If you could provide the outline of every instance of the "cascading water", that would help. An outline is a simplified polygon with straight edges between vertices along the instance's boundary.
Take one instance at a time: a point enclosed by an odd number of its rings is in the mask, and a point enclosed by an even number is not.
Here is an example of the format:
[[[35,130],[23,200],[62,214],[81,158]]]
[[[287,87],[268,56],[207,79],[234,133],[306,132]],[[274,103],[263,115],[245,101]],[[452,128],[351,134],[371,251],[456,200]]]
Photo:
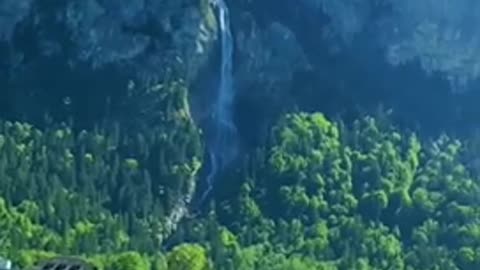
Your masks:
[[[206,189],[201,194],[200,200],[196,207],[200,207],[212,190],[215,178],[220,170],[230,163],[237,154],[236,128],[234,124],[232,109],[234,97],[234,93],[232,77],[233,41],[230,26],[230,21],[228,8],[223,0],[210,0],[210,4],[217,10],[220,24],[221,46],[221,65],[219,83],[215,101],[212,108],[212,117],[211,126],[207,131],[207,145],[210,162],[210,169],[205,181],[206,183]],[[192,218],[195,214],[192,216],[189,212],[188,206],[192,199],[190,195],[193,193],[194,184],[189,189],[188,195],[181,198],[177,201],[176,206],[165,222],[163,235],[159,235],[159,239],[162,241],[174,231],[182,218],[188,215]],[[173,243],[168,240],[162,244],[167,249]]]
[[[221,61],[220,80],[217,95],[217,99],[213,105],[212,118],[212,126],[210,130],[210,135],[208,139],[208,150],[210,161],[210,171],[206,178],[206,183],[207,187],[200,199],[200,205],[212,190],[214,180],[220,170],[230,163],[237,153],[236,139],[236,128],[233,121],[232,107],[235,94],[232,81],[233,41],[231,30],[229,12],[228,8],[224,0],[210,0],[210,4],[217,8],[220,25],[219,24],[221,39]]]

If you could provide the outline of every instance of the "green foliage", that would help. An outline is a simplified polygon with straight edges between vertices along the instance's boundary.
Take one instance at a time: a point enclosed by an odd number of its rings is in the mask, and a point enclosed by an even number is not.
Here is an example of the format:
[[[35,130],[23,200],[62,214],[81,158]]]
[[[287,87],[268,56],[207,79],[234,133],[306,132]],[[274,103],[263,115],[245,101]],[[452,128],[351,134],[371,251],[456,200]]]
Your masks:
[[[256,204],[255,219],[250,215],[251,211],[240,211],[235,219],[250,221],[249,230],[235,229],[241,243],[267,245],[276,256],[284,255],[293,258],[304,256],[319,263],[328,263],[329,267],[344,269],[438,269],[474,269],[477,265],[475,252],[479,246],[476,223],[480,223],[478,215],[479,183],[462,163],[464,149],[461,142],[451,139],[444,135],[433,141],[422,142],[415,134],[403,134],[386,122],[378,123],[374,118],[368,117],[357,120],[349,129],[329,121],[319,113],[286,115],[273,130],[272,147],[259,156],[267,166],[252,166],[247,189],[243,189],[240,196],[246,199],[235,201],[231,200],[232,209],[250,209]],[[266,242],[255,236],[266,234]],[[231,228],[237,228],[236,221],[231,221]],[[273,227],[263,225],[274,223]],[[262,221],[252,224],[253,220]],[[314,266],[319,269],[326,266]]]
[[[146,259],[142,257],[139,253],[133,252],[126,252],[117,255],[112,259],[111,266],[110,264],[111,269],[122,270],[139,270],[150,269],[150,262]]]
[[[128,130],[116,124],[100,126],[90,131],[76,131],[64,124],[51,126],[42,131],[26,123],[0,121],[0,248],[20,266],[28,267],[46,256],[78,254],[88,255],[102,269],[123,267],[141,269],[149,268],[151,256],[138,258],[137,253],[127,253],[131,249],[150,253],[161,248],[163,239],[170,233],[164,227],[177,206],[178,198],[192,195],[195,188],[196,175],[201,165],[202,147],[199,132],[189,114],[186,89],[182,82],[175,82],[168,85],[156,86],[157,102],[166,106],[155,123],[147,129]],[[161,269],[160,262],[156,260],[156,268]],[[133,260],[130,265],[124,263]],[[111,257],[110,253],[119,254]]]
[[[201,246],[197,244],[183,244],[176,247],[169,253],[167,257],[168,265],[168,269],[175,270],[209,270],[209,264],[206,253],[205,249]]]
[[[480,265],[480,204],[478,171],[463,162],[474,150],[464,147],[471,142],[461,142],[443,135],[435,140],[423,140],[416,135],[398,130],[383,120],[379,122],[371,117],[360,118],[350,126],[330,121],[320,113],[287,114],[274,128],[268,146],[249,156],[245,164],[225,178],[236,192],[232,194],[220,189],[215,193],[209,215],[179,223],[171,239],[171,248],[165,249],[165,237],[170,236],[166,225],[183,200],[192,195],[201,161],[202,151],[200,134],[189,117],[188,109],[178,96],[183,91],[179,85],[154,90],[171,96],[165,99],[165,121],[140,133],[123,131],[117,126],[76,133],[66,125],[41,131],[27,124],[3,122],[0,126],[0,251],[21,267],[31,267],[38,261],[58,255],[75,255],[85,258],[102,270],[184,269],[195,270],[223,269],[227,270],[376,269],[478,269]]]

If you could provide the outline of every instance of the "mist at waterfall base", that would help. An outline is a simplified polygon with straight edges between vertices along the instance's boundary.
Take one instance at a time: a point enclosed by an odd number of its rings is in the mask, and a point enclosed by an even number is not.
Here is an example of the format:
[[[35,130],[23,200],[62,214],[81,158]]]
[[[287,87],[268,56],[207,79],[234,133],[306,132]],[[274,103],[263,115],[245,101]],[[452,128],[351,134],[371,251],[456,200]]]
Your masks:
[[[223,0],[212,0],[210,3],[215,7],[219,23],[219,31],[221,46],[221,63],[215,101],[212,103],[210,124],[206,130],[206,146],[207,156],[204,163],[209,165],[205,168],[207,172],[203,181],[199,199],[195,204],[196,208],[200,208],[211,193],[218,175],[223,169],[231,163],[237,154],[238,150],[237,131],[233,118],[233,105],[235,94],[233,86],[232,68],[233,56],[233,42],[232,33],[230,27],[230,20],[228,8]]]

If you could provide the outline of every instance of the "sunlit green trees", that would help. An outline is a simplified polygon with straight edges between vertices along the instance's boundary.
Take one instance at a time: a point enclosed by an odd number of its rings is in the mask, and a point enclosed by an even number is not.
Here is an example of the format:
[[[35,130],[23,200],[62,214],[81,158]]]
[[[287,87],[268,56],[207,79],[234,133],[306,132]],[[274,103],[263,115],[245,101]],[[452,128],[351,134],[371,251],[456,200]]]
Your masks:
[[[417,135],[396,129],[384,119],[380,122],[371,117],[362,117],[350,125],[332,121],[319,113],[286,114],[273,129],[269,144],[249,155],[249,159],[220,182],[229,189],[217,189],[206,214],[180,223],[168,245],[164,246],[165,223],[180,201],[195,188],[194,182],[201,164],[201,149],[200,138],[191,122],[138,134],[123,133],[117,128],[75,133],[66,126],[41,131],[25,124],[5,122],[0,126],[0,194],[5,198],[0,201],[0,239],[3,251],[21,266],[30,266],[40,259],[62,254],[75,254],[86,258],[102,270],[183,269],[195,270],[306,269],[340,270],[345,269],[478,269],[480,265],[480,204],[478,171],[464,160],[473,155],[475,142],[463,142],[443,135],[434,140],[424,140]]]
[[[167,257],[168,265],[168,269],[175,270],[210,270],[208,259],[205,249],[201,246],[197,244],[183,244],[176,247],[169,253]]]
[[[245,209],[238,213],[238,220],[249,221],[249,229],[241,230],[234,221],[230,227],[238,232],[242,243],[262,243],[260,235],[266,234],[273,253],[308,256],[319,262],[330,262],[341,269],[429,269],[435,265],[445,265],[446,269],[474,269],[479,263],[474,251],[478,248],[476,225],[480,220],[478,216],[479,184],[463,164],[463,144],[444,135],[435,140],[423,141],[414,134],[400,131],[384,121],[380,123],[371,117],[360,118],[348,127],[328,120],[320,113],[300,113],[285,116],[273,130],[271,147],[255,158],[263,160],[250,175],[240,191],[239,197],[244,199],[232,201],[232,208]],[[431,262],[436,257],[442,258]]]

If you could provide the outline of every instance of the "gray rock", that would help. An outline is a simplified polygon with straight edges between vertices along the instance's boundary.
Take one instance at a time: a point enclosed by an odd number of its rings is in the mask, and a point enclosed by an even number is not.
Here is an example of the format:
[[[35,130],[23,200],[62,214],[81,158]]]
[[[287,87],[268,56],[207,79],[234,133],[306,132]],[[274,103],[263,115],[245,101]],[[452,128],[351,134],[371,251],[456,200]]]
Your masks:
[[[237,54],[235,66],[235,76],[236,86],[242,91],[249,91],[249,85],[257,85],[262,87],[254,90],[264,89],[262,91],[272,92],[278,94],[290,88],[293,75],[296,71],[309,69],[310,65],[300,45],[296,39],[295,35],[290,29],[278,22],[271,23],[265,28],[260,28],[248,13],[244,13],[241,17],[241,25],[237,26],[236,38]],[[248,94],[257,94],[249,92]]]
[[[394,66],[415,62],[419,62],[426,74],[440,72],[450,81],[452,91],[463,91],[472,88],[472,82],[480,78],[480,67],[479,63],[480,43],[478,28],[474,26],[479,24],[478,14],[480,10],[480,2],[473,0],[460,0],[456,1],[440,0],[424,0],[420,1],[412,0],[399,1],[391,0],[386,1],[368,0],[340,0],[336,1],[324,0],[300,0],[313,9],[320,10],[328,16],[331,21],[324,27],[318,27],[322,37],[327,41],[351,48],[377,47],[383,50],[387,61]],[[366,41],[366,44],[360,44],[354,39]],[[366,52],[357,49],[358,55]]]
[[[206,60],[216,40],[216,21],[207,0],[165,0],[161,1],[147,0],[101,0],[67,1],[47,6],[46,2],[39,0],[9,0],[0,2],[0,38],[11,43],[18,43],[26,39],[34,41],[26,50],[15,45],[16,53],[23,55],[24,64],[28,64],[32,68],[37,67],[48,58],[60,57],[70,69],[74,69],[78,66],[88,66],[93,70],[102,68],[106,66],[119,67],[132,73],[132,77],[138,77],[146,81],[158,79],[169,63],[177,62],[193,76]],[[17,30],[17,35],[12,34]],[[29,69],[23,65],[23,69]]]

